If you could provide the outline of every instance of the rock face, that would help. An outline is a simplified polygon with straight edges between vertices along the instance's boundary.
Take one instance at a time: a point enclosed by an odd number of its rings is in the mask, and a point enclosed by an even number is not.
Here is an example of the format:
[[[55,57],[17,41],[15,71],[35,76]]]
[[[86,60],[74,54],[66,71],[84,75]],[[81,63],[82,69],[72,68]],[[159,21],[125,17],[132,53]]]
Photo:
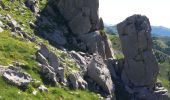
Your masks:
[[[85,34],[80,35],[79,37],[83,42],[84,43],[87,50],[85,51],[88,51],[90,54],[97,53],[102,56],[103,59],[112,58],[114,58],[114,56],[111,46],[111,44],[106,35],[106,33],[103,33],[99,31],[94,31],[96,32],[93,32]]]
[[[20,87],[25,86],[26,86],[30,83],[32,79],[30,75],[26,73],[19,70],[19,69],[12,66],[9,67],[9,68],[4,71],[3,75],[2,75],[4,79],[8,81],[10,83]]]
[[[125,58],[125,64],[122,75],[122,78],[125,83],[131,85],[129,84],[136,86],[154,86],[155,81],[156,82],[158,71],[159,71],[158,66],[156,59],[153,54],[152,50],[152,46],[151,31],[150,23],[148,18],[144,16],[139,15],[136,15],[129,17],[124,21],[118,24],[117,27],[121,42],[123,51]]]
[[[89,77],[94,81],[100,86],[101,86],[104,91],[104,92],[109,94],[113,92],[114,88],[114,87],[111,77],[109,70],[108,71],[107,67],[103,61],[103,60],[100,56],[96,55],[94,55],[93,58],[89,64],[87,70],[87,76]]]
[[[156,84],[156,81],[159,70],[157,62],[152,51],[152,44],[151,33],[151,28],[149,20],[146,16],[136,15],[134,15],[129,17],[124,21],[118,24],[117,27],[121,42],[122,48],[125,58],[123,64],[121,64],[121,71],[119,71],[119,75],[112,72],[112,76],[115,77],[119,76],[121,81],[124,86],[125,90],[131,95],[129,99],[130,100],[170,100],[170,98],[167,93],[167,90],[165,89],[161,86]],[[116,71],[116,69],[113,69],[113,66],[111,70]],[[111,65],[115,66],[114,64]]]
[[[73,33],[76,34],[81,34],[90,32],[90,31],[99,29],[100,28],[98,27],[103,25],[99,25],[99,19],[98,10],[99,4],[99,0],[92,0],[94,1],[88,0],[56,0],[56,5],[58,8],[63,17],[65,18],[68,23],[68,25]]]

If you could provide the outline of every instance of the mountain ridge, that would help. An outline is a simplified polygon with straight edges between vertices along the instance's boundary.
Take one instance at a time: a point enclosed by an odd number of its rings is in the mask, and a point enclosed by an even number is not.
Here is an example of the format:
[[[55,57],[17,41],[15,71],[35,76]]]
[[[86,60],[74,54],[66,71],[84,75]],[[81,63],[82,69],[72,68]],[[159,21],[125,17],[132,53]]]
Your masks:
[[[169,38],[170,34],[170,28],[169,28],[162,26],[153,26],[152,24],[151,28],[152,26],[152,31],[151,32],[153,36],[168,36]],[[109,24],[105,24],[104,23],[106,32],[111,33],[117,33],[116,25]]]

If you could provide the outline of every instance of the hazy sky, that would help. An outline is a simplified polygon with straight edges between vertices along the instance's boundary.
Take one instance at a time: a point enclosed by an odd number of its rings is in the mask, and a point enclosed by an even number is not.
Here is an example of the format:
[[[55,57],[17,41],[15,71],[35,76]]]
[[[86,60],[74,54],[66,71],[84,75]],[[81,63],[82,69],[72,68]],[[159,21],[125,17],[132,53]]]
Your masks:
[[[127,17],[134,14],[140,14],[145,15],[149,18],[152,25],[158,26],[162,26],[169,27],[170,29],[170,0],[98,0],[100,1],[100,5],[99,12],[100,15],[103,19],[105,23],[112,24],[116,24],[122,21]]]

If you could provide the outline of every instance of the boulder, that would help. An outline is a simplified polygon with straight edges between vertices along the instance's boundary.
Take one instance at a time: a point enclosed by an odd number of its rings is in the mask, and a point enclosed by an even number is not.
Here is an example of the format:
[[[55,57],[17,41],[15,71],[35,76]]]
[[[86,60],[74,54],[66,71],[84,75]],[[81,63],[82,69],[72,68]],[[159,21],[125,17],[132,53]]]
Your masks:
[[[136,15],[135,15],[128,17],[126,20],[118,24],[117,27],[121,43],[124,56],[125,56],[125,61],[124,68],[122,72],[122,79],[126,84],[136,86],[147,86],[151,88],[153,88],[154,84],[156,81],[159,70],[158,68],[158,64],[154,55],[152,51],[152,45],[151,32],[151,28],[149,20],[146,16]]]
[[[11,66],[7,69],[6,69],[2,76],[3,76],[3,78],[9,82],[11,84],[13,84],[20,87],[26,86],[30,83],[32,79],[30,75],[28,73],[24,72],[19,69],[12,66]]]
[[[79,36],[79,39],[82,40],[82,41],[86,46],[87,47],[85,51],[88,51],[90,54],[97,53],[101,56],[102,56],[103,59],[112,58],[114,58],[114,55],[112,49],[111,44],[109,40],[106,35],[106,33],[98,31],[94,31],[96,32],[86,33],[88,34],[83,34]]]
[[[70,87],[76,89],[80,88],[81,89],[86,89],[87,87],[87,82],[83,79],[79,73],[71,73],[68,77]]]
[[[98,55],[94,55],[93,58],[89,64],[87,70],[87,76],[95,82],[102,88],[105,93],[110,94],[113,92],[114,88],[114,84],[113,84],[109,70],[107,68],[106,64],[104,63],[102,58]]]

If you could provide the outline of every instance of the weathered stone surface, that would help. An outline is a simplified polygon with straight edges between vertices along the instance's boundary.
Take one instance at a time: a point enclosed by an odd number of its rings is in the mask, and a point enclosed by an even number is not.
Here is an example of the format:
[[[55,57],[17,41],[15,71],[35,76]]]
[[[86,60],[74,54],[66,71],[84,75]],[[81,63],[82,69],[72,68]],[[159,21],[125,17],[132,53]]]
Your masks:
[[[6,70],[5,71],[3,74],[3,78],[9,82],[10,83],[20,87],[20,86],[23,87],[21,86],[26,86],[30,83],[32,79],[30,75],[25,72],[20,71],[19,69],[12,66],[11,66]]]
[[[83,79],[79,73],[71,73],[68,77],[70,83],[70,87],[77,89],[79,88],[82,89],[86,89],[87,87],[87,82]]]
[[[108,71],[107,67],[103,61],[103,60],[100,56],[96,55],[94,55],[92,60],[91,61],[88,66],[87,72],[87,76],[89,77],[94,81],[100,86],[101,86],[104,92],[110,94],[112,91],[113,93],[114,87],[111,77],[109,70]]]
[[[87,65],[88,61],[84,58],[86,57],[84,57],[77,52],[73,51],[71,51],[70,54],[71,56],[76,62],[80,67],[81,69],[81,71],[85,71],[86,73],[87,69]]]
[[[42,44],[40,44],[40,49],[37,51],[36,56],[37,61],[42,64],[42,72],[47,74],[47,76],[49,72],[50,77],[49,75],[49,79],[53,80],[55,82],[67,83],[66,82],[64,71],[64,67],[63,67],[59,64],[59,60],[55,53],[54,53],[48,49],[46,45]]]
[[[88,33],[90,31],[91,27],[91,23],[89,18],[85,16],[84,17],[82,13],[81,13],[75,17],[74,16],[74,20],[73,18],[69,23],[69,26],[73,33],[78,34],[83,33],[81,34],[85,33]]]
[[[120,38],[123,51],[125,58],[125,63],[124,68],[122,74],[122,79],[126,84],[136,86],[144,86],[153,87],[155,82],[156,82],[157,76],[159,69],[158,70],[158,65],[152,51],[152,47],[151,30],[149,19],[147,17],[139,15],[134,15],[130,17],[129,17],[124,21],[118,24],[117,27]]]
[[[102,56],[103,59],[112,58],[114,58],[114,55],[112,49],[111,44],[106,35],[106,33],[101,32],[97,31],[95,32],[90,33],[86,34],[83,34],[79,36],[80,40],[82,40],[85,44],[87,48],[86,48],[87,50],[90,54],[97,53]]]
[[[53,69],[48,63],[47,59],[39,52],[36,53],[36,58],[38,62],[42,64],[41,67],[42,73],[43,75],[46,79],[55,83],[57,83],[57,79],[56,74],[54,71],[54,67]]]
[[[93,31],[97,29],[98,29],[99,25],[99,19],[98,10],[99,4],[99,0],[92,0],[94,1],[88,0],[68,0],[70,1],[66,0],[56,0],[56,5],[58,8],[63,17],[68,21],[69,25],[70,28],[72,32],[78,35],[80,34],[87,33],[91,30],[93,30]]]

